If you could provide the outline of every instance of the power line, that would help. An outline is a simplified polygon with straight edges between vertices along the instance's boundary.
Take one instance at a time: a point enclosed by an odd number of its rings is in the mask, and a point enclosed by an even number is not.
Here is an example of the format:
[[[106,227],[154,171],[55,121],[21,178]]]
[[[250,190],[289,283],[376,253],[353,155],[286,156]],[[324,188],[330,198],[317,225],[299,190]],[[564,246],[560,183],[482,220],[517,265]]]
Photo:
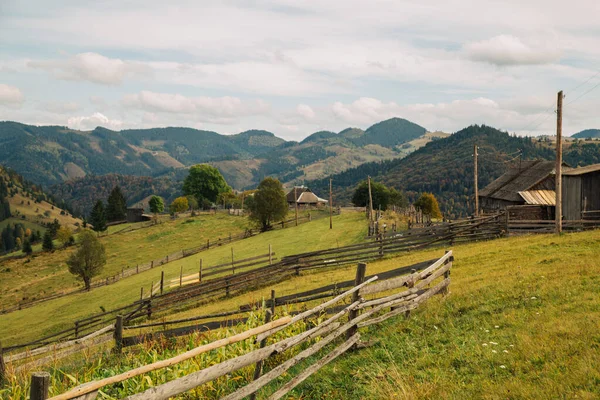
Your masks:
[[[597,83],[597,84],[587,91],[583,93],[579,96],[573,100],[567,103],[566,105],[569,105],[575,102],[587,94],[596,89],[596,88],[600,86],[600,82]]]

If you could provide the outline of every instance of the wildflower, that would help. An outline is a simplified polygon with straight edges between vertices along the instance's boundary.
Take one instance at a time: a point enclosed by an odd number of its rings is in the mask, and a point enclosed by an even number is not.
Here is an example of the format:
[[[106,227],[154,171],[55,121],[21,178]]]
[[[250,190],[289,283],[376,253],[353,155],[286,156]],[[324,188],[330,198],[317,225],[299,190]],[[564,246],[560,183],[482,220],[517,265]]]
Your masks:
[[[494,327],[497,329],[500,327],[497,325]]]
[[[530,300],[536,300],[536,297],[534,296],[530,298],[532,299]]]
[[[488,333],[489,333],[489,330],[486,329],[485,332]]]
[[[504,365],[500,365],[501,370],[502,369],[505,369],[507,367]]]
[[[503,350],[504,353],[509,353],[508,350]]]
[[[511,344],[511,345],[508,346],[513,347],[515,346]]]
[[[435,330],[438,330],[438,327],[434,325],[435,326],[433,326]]]
[[[487,343],[483,343],[482,346],[488,346],[488,344]]]
[[[494,354],[498,352],[496,350],[492,350],[492,354],[493,352]]]
[[[490,342],[490,344],[495,345],[499,344],[496,342]]]

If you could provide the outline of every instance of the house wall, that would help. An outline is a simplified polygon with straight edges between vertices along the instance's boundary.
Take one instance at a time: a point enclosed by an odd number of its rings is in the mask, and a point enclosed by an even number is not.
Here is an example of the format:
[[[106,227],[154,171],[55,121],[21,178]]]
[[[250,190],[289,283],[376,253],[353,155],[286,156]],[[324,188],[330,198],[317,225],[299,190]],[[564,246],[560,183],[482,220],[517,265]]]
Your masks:
[[[554,206],[532,205],[520,205],[516,206],[510,206],[506,208],[509,214],[509,220],[550,220],[554,219]]]
[[[509,201],[479,196],[479,206],[481,210],[485,213],[492,213],[506,209],[506,207],[511,206],[522,204],[523,203],[518,203]]]
[[[592,173],[586,174],[582,176],[582,211],[595,211],[600,210],[600,170]]]
[[[581,219],[582,203],[582,176],[563,176],[562,185],[562,214],[564,220],[577,220]]]

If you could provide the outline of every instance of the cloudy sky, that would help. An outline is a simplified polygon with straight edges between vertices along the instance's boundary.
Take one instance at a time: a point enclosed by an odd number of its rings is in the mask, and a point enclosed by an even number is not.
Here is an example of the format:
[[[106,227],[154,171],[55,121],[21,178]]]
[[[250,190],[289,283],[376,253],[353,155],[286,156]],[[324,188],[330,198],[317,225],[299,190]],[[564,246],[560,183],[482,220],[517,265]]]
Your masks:
[[[267,0],[228,1],[100,0],[0,0],[0,120],[14,120],[26,123],[62,125],[85,130],[100,126],[115,129],[167,126],[186,126],[232,134],[252,128],[269,130],[286,139],[300,139],[317,130],[338,131],[350,126],[364,128],[378,121],[396,116],[406,118],[432,130],[452,132],[474,123],[484,123],[519,134],[553,133],[555,125],[554,108],[557,90],[565,90],[565,134],[571,134],[585,128],[600,128],[600,3],[596,0],[513,0],[489,1],[455,0],[386,1],[332,0],[313,1]]]

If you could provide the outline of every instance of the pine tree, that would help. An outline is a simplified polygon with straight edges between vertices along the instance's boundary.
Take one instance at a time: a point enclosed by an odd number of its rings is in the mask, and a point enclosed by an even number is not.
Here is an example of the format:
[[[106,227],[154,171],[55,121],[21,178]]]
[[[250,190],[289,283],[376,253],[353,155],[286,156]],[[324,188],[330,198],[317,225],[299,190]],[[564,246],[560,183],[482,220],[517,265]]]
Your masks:
[[[109,221],[121,221],[126,219],[126,200],[119,186],[115,186],[111,192],[108,198],[106,210],[106,219]]]
[[[45,251],[52,251],[54,250],[54,246],[53,242],[52,237],[49,231],[46,231],[44,235],[43,240],[42,249]]]
[[[100,232],[107,230],[106,223],[106,216],[104,204],[102,200],[98,200],[94,206],[90,215],[90,223],[93,227],[93,231]]]
[[[30,242],[27,238],[27,240],[25,240],[23,245],[22,252],[27,255],[31,255],[33,252],[33,250]]]

